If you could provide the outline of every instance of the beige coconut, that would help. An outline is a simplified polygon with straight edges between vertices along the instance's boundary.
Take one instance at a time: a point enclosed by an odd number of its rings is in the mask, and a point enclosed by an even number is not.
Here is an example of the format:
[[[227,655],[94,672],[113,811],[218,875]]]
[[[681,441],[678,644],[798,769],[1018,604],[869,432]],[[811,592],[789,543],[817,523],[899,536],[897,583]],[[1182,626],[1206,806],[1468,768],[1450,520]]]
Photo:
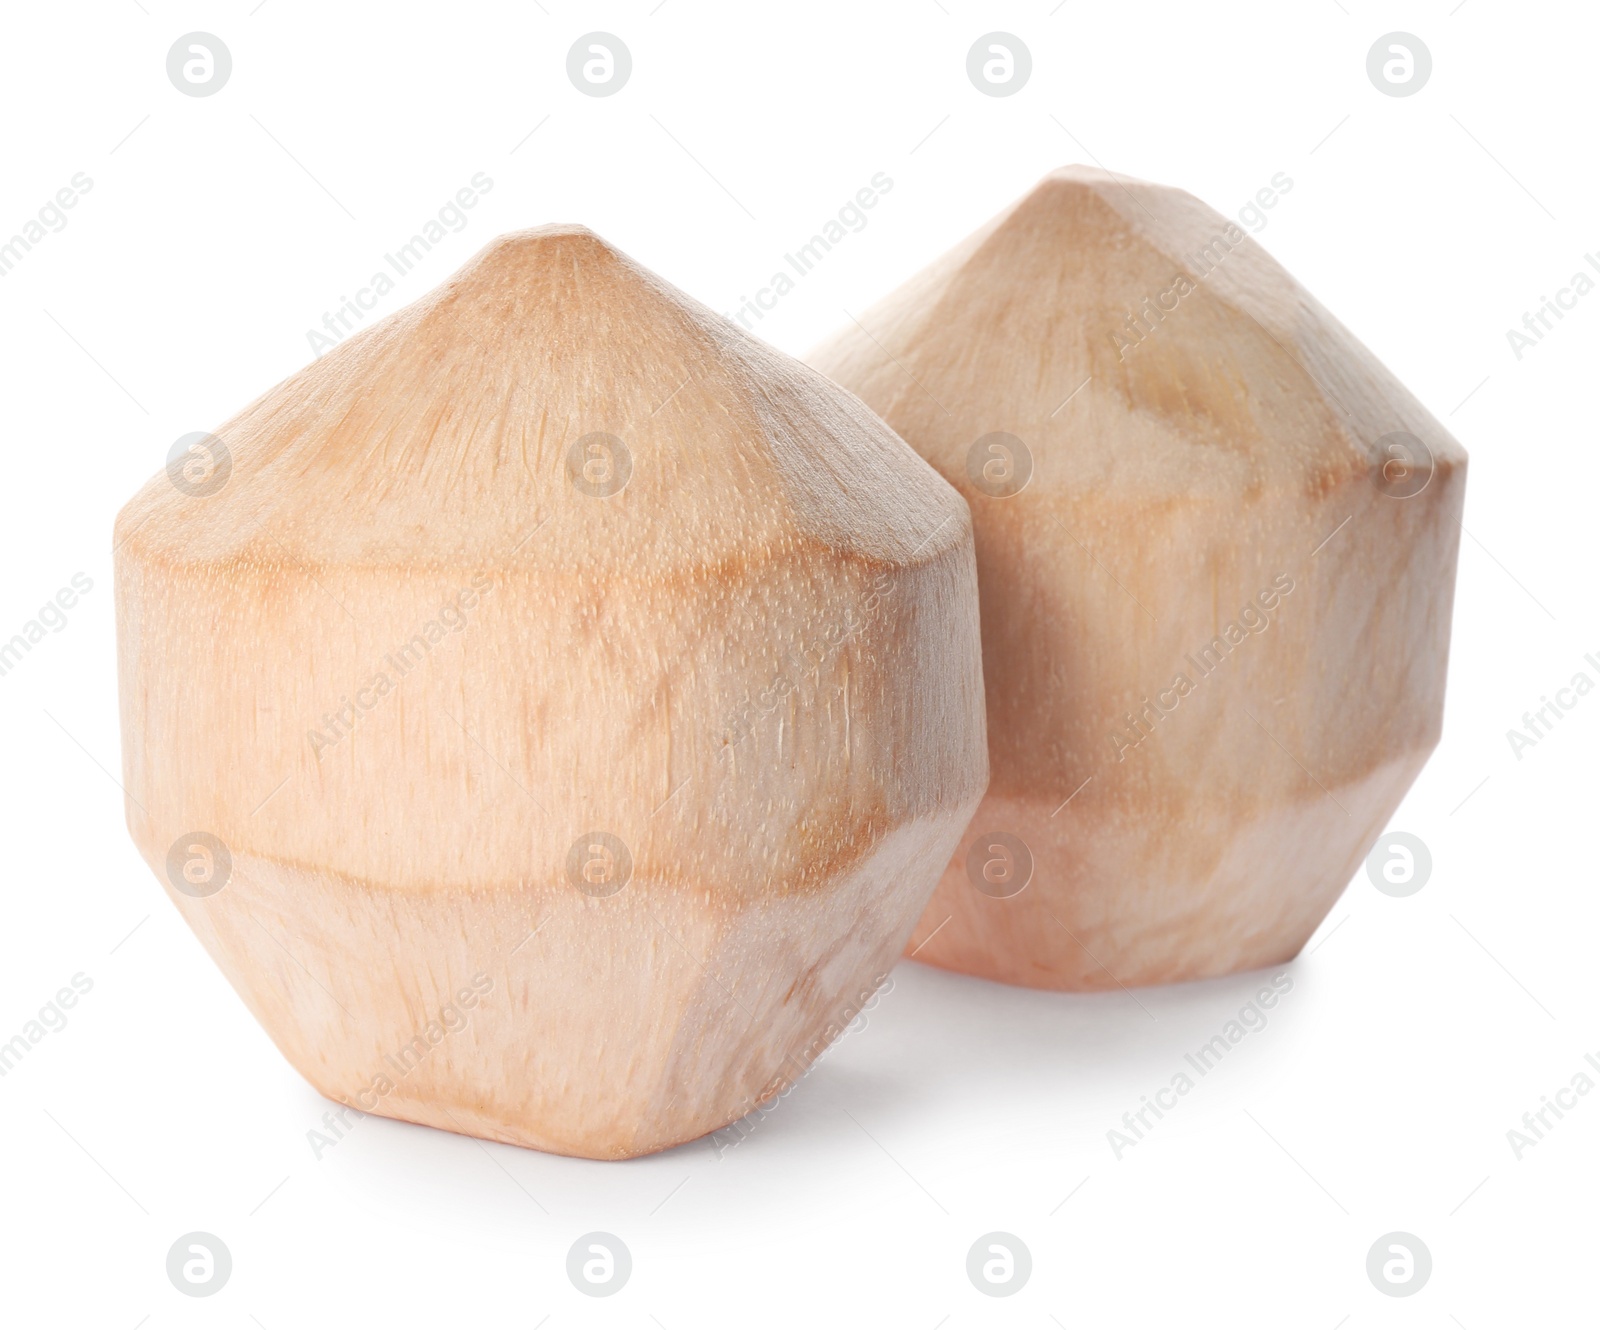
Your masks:
[[[916,959],[977,975],[1044,988],[1092,989],[1198,978],[1282,962],[1298,953],[1373,844],[1439,738],[1466,462],[1465,452],[1393,375],[1252,239],[1187,193],[1075,166],[1058,172],[810,356],[811,363],[860,395],[971,501],[977,543],[992,783],[911,944]]]
[[[289,1061],[323,1094],[361,1109],[550,1151],[613,1159],[660,1149],[719,1128],[802,1075],[892,966],[987,782],[973,548],[966,503],[859,401],[804,366],[749,338],[580,227],[552,227],[501,237],[438,289],[275,387],[128,503],[116,525],[124,768],[132,835],[190,925]]]

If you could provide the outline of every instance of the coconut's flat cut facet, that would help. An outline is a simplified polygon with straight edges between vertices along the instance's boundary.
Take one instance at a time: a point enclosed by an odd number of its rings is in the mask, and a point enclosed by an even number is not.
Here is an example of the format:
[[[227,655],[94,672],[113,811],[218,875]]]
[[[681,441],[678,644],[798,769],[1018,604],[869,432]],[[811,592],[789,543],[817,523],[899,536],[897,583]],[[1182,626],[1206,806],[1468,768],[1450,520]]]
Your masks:
[[[1301,949],[1382,829],[1439,738],[1466,458],[1444,427],[1342,326],[1240,229],[1186,193],[1074,166],[1057,173],[810,356],[811,363],[863,398],[970,500],[977,542],[992,783],[911,943],[917,959],[968,973],[1043,988],[1091,989],[1197,978],[1286,961]]]
[[[855,398],[698,305],[582,228],[552,227],[499,238],[439,289],[333,350],[268,393],[145,487],[120,514],[115,533],[125,783],[132,836],[192,928],[291,1063],[324,1095],[372,1112],[555,1152],[617,1159],[667,1147],[724,1126],[803,1073],[893,966],[987,780],[974,558],[966,503]]]

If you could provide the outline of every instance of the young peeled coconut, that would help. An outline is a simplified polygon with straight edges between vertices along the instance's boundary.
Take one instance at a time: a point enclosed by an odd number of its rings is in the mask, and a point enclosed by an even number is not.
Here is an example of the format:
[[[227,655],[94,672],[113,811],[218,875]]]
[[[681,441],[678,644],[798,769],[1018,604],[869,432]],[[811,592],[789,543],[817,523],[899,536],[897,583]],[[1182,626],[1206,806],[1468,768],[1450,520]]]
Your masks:
[[[1300,951],[1377,837],[1439,738],[1466,461],[1460,445],[1360,343],[1239,228],[1184,192],[1076,167],[1060,171],[810,356],[811,363],[861,396],[970,500],[977,542],[992,783],[911,944],[919,961],[1036,988],[1087,989],[1200,978],[1286,961]]]
[[[722,1127],[801,1077],[891,969],[987,782],[974,558],[966,503],[852,395],[735,329],[581,227],[549,227],[499,238],[445,285],[304,368],[178,457],[125,507],[115,527],[124,763],[131,834],[187,921],[286,1057],[320,1092],[353,1108],[559,1153],[614,1159],[661,1149]]]

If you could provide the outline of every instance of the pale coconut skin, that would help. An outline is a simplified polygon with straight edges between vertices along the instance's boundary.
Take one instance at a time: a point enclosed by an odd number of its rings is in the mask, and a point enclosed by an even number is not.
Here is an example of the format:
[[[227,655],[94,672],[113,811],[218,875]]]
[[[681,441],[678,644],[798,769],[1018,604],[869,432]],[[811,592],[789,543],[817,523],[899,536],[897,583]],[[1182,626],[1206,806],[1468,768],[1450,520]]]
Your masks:
[[[909,947],[919,961],[1018,985],[1082,991],[1197,979],[1281,963],[1297,955],[1360,865],[1439,739],[1466,467],[1464,450],[1397,380],[1255,242],[1187,193],[1077,167],[1061,170],[810,356],[808,361],[862,397],[971,502],[977,544],[992,782]],[[973,443],[996,431],[1020,437],[1033,461],[1026,487],[996,498],[967,467]],[[1422,442],[1409,477],[1383,440],[1398,431]],[[1032,856],[1032,878],[1013,896],[1028,859],[998,834],[1018,837]],[[980,890],[985,865],[1013,878]]]
[[[501,237],[442,287],[293,375],[216,432],[231,454],[231,475],[217,493],[197,498],[158,474],[119,515],[115,537],[125,788],[132,836],[194,931],[285,1056],[322,1094],[358,1109],[558,1153],[614,1160],[658,1150],[715,1131],[802,1077],[893,967],[988,779],[971,520],[963,499],[853,396],[729,325],[580,227],[553,227]],[[632,472],[617,492],[585,492],[567,454],[596,431],[624,440]],[[206,896],[177,888],[195,831],[215,836],[232,855],[225,887]],[[619,890],[615,857],[606,836],[625,846],[632,872]]]

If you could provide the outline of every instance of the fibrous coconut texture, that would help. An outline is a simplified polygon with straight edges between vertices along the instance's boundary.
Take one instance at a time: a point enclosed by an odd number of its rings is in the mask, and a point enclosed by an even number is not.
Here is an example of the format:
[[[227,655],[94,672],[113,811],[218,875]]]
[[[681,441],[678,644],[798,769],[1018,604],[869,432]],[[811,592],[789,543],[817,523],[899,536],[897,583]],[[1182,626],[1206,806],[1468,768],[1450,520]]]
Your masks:
[[[283,381],[138,493],[116,522],[118,609],[127,810],[133,837],[199,938],[290,1062],[324,1095],[368,1111],[560,1153],[615,1159],[659,1149],[722,1127],[800,1077],[890,970],[987,782],[973,548],[967,504],[856,398],[715,316],[584,229],[563,225],[501,237],[440,288]]]
[[[1304,945],[1377,837],[1439,738],[1466,461],[1463,450],[1405,387],[1253,240],[1188,193],[1075,166],[1058,172],[814,353],[809,362],[860,395],[970,500],[977,542],[992,785],[911,943],[919,961],[1044,989],[1095,989],[1211,976],[1288,960]]]

